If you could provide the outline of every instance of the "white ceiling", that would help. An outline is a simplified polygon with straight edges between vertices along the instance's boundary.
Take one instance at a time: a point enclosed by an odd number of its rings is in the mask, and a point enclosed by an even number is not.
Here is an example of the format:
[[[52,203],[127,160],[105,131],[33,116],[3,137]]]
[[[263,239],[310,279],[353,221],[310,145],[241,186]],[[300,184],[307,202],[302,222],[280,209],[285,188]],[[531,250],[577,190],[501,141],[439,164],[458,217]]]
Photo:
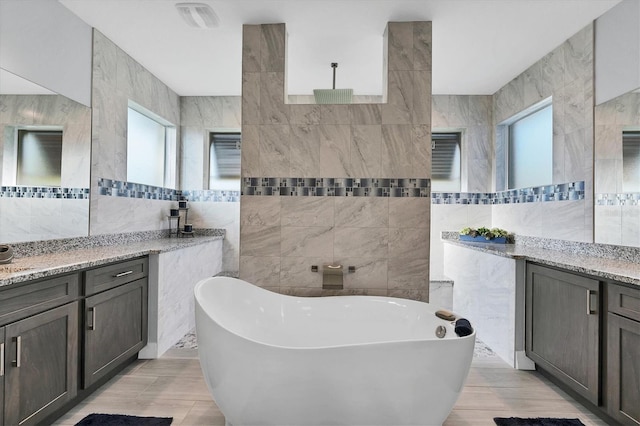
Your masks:
[[[543,56],[616,4],[620,0],[195,0],[210,5],[220,18],[221,26],[214,29],[190,28],[182,21],[175,8],[176,0],[58,0],[90,25],[96,28],[182,96],[241,95],[241,37],[243,24],[286,23],[288,35],[288,94],[311,94],[314,88],[330,88],[332,80],[331,62],[339,62],[336,88],[352,88],[357,95],[378,95],[382,93],[383,32],[387,21],[429,20],[433,22],[433,94],[492,94]]]
[[[5,70],[0,67],[0,94],[41,95],[52,95],[56,93]]]

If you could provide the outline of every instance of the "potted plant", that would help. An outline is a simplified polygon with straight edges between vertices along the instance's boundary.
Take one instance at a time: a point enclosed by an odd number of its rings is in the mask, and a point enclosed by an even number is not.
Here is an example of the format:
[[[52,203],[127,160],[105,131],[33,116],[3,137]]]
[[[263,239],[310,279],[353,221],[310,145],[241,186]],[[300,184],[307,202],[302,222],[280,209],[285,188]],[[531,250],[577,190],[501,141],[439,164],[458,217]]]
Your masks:
[[[506,230],[499,228],[494,228],[480,227],[476,229],[468,227],[465,227],[459,233],[459,240],[464,241],[479,242],[504,244],[508,242],[512,242],[513,236],[509,234]]]

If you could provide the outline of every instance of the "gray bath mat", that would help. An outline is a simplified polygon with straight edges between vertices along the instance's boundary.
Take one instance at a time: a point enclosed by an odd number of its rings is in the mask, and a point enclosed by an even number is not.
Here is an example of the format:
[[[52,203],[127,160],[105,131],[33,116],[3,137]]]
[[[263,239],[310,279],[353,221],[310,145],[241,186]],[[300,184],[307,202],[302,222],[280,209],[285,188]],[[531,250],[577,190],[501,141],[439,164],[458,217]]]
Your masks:
[[[497,417],[493,419],[497,426],[585,426],[579,419],[565,418],[518,418],[516,417],[504,418]]]
[[[87,416],[75,425],[78,426],[167,426],[171,425],[173,418],[171,417],[143,417],[126,415],[112,414],[95,414],[95,413]]]

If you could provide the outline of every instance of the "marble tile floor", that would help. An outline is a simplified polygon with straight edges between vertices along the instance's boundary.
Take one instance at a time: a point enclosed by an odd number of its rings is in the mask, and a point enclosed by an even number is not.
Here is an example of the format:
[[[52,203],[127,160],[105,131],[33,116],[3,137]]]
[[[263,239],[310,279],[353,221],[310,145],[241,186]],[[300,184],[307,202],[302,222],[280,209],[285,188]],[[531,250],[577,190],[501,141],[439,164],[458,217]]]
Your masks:
[[[58,420],[54,425],[73,425],[90,413],[112,413],[145,416],[173,416],[173,425],[224,425],[224,417],[211,398],[203,378],[197,356],[197,349],[173,347],[159,359],[137,361],[111,380],[101,388]],[[580,405],[537,372],[514,370],[496,356],[487,351],[482,351],[474,357],[468,379],[461,395],[444,426],[494,426],[493,417],[554,417],[579,418],[586,426],[599,426],[607,424]]]

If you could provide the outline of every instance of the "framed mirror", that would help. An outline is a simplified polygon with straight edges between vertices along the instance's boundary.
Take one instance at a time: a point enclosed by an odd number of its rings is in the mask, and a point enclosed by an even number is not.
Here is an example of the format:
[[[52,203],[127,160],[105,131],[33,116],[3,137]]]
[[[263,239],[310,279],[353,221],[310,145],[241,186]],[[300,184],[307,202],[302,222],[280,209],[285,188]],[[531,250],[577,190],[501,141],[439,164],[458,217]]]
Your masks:
[[[0,243],[6,243],[86,236],[89,231],[89,192],[91,137],[91,108],[56,93],[0,68]]]
[[[595,107],[595,174],[594,185],[595,195],[594,218],[595,225],[594,234],[596,243],[601,243],[640,247],[640,88],[612,99]]]

